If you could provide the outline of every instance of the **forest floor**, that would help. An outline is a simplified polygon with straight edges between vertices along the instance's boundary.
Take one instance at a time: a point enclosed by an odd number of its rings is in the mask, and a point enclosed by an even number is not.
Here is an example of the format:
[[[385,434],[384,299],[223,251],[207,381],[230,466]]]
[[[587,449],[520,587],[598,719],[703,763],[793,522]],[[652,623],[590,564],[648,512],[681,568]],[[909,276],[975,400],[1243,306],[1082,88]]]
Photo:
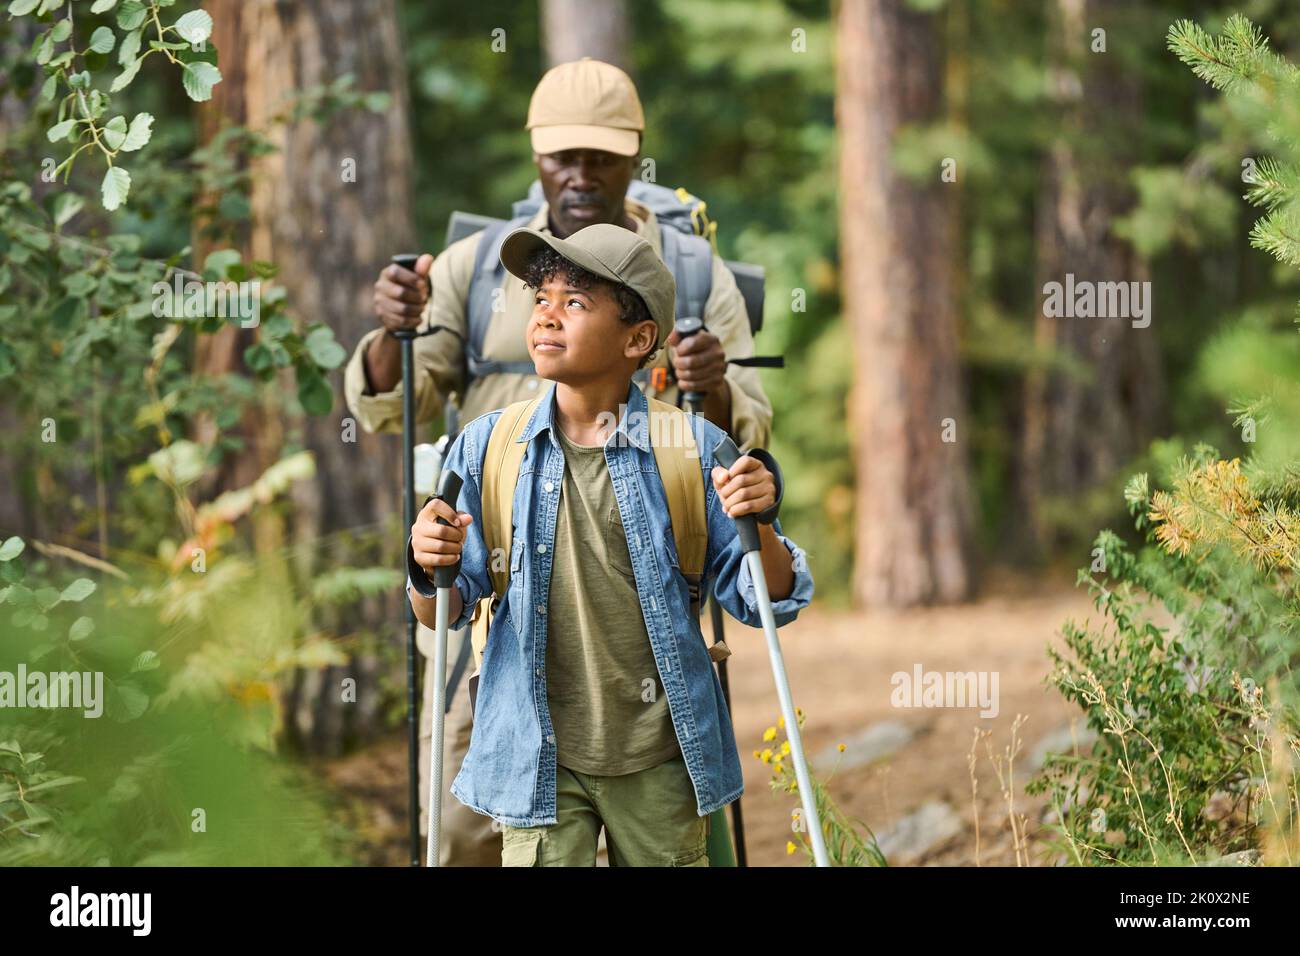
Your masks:
[[[978,599],[965,605],[894,612],[849,612],[813,606],[779,633],[795,703],[805,712],[804,745],[815,770],[847,818],[865,821],[881,841],[892,865],[1018,865],[1007,801],[989,750],[1004,763],[1018,714],[1020,750],[1010,765],[1014,813],[1026,819],[1021,864],[1053,865],[1042,820],[1046,798],[1030,798],[1023,789],[1044,749],[1068,750],[1075,735],[1085,733],[1081,713],[1043,682],[1051,667],[1047,645],[1060,646],[1059,628],[1066,619],[1097,619],[1084,591],[1072,588],[1072,574],[1032,579],[998,576]],[[762,632],[728,622],[729,668],[734,723],[745,780],[743,811],[750,865],[808,865],[804,854],[786,855],[796,797],[769,789],[770,769],[752,755],[780,714]],[[372,865],[403,865],[406,861],[406,739],[397,733],[353,755],[317,765],[329,787],[338,794],[343,821],[354,834],[359,861]],[[918,664],[925,671],[994,672],[998,675],[997,716],[980,717],[980,707],[893,707],[891,675],[912,672]],[[976,792],[973,796],[970,756],[974,751]],[[992,733],[973,747],[976,729]]]

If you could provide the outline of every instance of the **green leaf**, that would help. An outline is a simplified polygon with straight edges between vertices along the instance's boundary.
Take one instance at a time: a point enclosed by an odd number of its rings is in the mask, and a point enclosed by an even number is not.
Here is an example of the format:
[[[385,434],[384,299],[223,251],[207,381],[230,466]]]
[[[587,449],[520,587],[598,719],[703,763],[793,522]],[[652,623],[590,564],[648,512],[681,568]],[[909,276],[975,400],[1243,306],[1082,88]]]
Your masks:
[[[124,116],[114,116],[101,130],[100,135],[102,140],[108,149],[115,152],[120,149],[127,136],[127,122]]]
[[[327,327],[319,327],[309,332],[305,340],[305,346],[310,356],[318,366],[328,369],[335,369],[346,360],[348,352],[334,339],[332,330]]]
[[[0,562],[7,562],[17,557],[25,549],[25,543],[21,537],[13,536],[5,540],[0,547]]]
[[[90,12],[96,14],[106,12],[110,10],[117,4],[118,0],[95,0],[91,8]]]
[[[146,650],[139,654],[135,659],[130,669],[131,673],[157,669],[162,664],[157,653],[151,650]]]
[[[91,34],[89,49],[99,53],[107,53],[112,50],[116,42],[116,36],[112,29],[106,26],[100,26]]]
[[[133,119],[126,137],[120,149],[128,152],[140,149],[150,141],[151,135],[151,127],[155,117],[148,113],[138,113]]]
[[[64,19],[57,22],[51,32],[52,40],[57,43],[66,40],[71,33],[72,27],[72,20]]]
[[[65,587],[60,597],[61,601],[76,602],[83,601],[95,591],[96,587],[95,582],[87,578],[78,578]]]
[[[94,621],[91,617],[82,616],[75,621],[70,628],[68,638],[72,641],[80,641],[89,637],[94,631]]]
[[[127,170],[118,165],[107,170],[101,186],[102,202],[105,209],[111,211],[117,209],[126,199],[130,189],[130,176]]]
[[[85,304],[83,300],[73,296],[68,296],[56,305],[50,316],[50,325],[58,334],[67,334],[79,326],[85,315]]]
[[[78,213],[84,206],[84,200],[80,195],[69,192],[58,193],[53,202],[53,209],[52,218],[56,226],[62,226]]]
[[[111,719],[118,721],[129,721],[139,717],[148,709],[149,699],[147,694],[132,684],[109,682],[106,710]]]
[[[8,7],[8,13],[12,16],[20,16],[28,14],[34,10],[38,4],[39,0],[13,0]]]
[[[61,596],[59,590],[50,586],[37,589],[34,593],[34,597],[37,604],[41,610],[49,610],[60,602]]]
[[[126,0],[118,9],[116,19],[118,27],[123,30],[133,30],[141,25],[147,17],[147,10],[144,4],[137,0]]]
[[[125,67],[121,73],[115,78],[110,86],[110,92],[117,92],[125,88],[134,78],[138,72],[143,61],[143,57],[133,61]]]
[[[99,285],[98,280],[92,275],[85,272],[73,272],[63,282],[64,287],[69,295],[85,299],[95,292]]]
[[[205,259],[203,269],[205,276],[210,275],[216,279],[224,279],[228,277],[229,270],[234,266],[241,263],[241,255],[237,250],[229,249],[221,249],[212,251]]]
[[[123,38],[118,49],[118,62],[124,66],[135,57],[140,49],[143,27],[129,32]]]
[[[43,101],[48,102],[52,101],[57,91],[57,75],[50,75],[43,83],[40,93],[40,97]]]
[[[69,133],[77,123],[77,120],[75,118],[65,120],[54,125],[47,130],[47,139],[51,142],[56,142],[67,137]]]
[[[183,86],[192,100],[200,102],[210,100],[212,87],[222,80],[219,69],[212,64],[202,61],[185,64],[182,76]]]
[[[54,44],[52,31],[43,35],[39,43],[36,55],[36,61],[38,65],[43,65],[49,62],[53,55],[54,51]]]
[[[331,388],[324,378],[315,372],[305,373],[300,366],[298,376],[298,394],[299,400],[305,412],[310,415],[326,415],[332,407],[333,394]]]
[[[201,43],[211,35],[213,24],[212,18],[205,10],[200,9],[185,14],[176,21],[175,28],[180,36],[192,44]]]

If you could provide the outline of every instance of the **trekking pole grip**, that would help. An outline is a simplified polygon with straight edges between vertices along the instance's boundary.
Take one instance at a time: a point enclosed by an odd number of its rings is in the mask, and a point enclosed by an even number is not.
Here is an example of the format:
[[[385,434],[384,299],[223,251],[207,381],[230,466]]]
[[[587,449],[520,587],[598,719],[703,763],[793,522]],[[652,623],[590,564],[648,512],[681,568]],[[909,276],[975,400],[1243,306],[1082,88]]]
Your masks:
[[[702,319],[695,317],[683,317],[675,322],[674,326],[680,340],[684,340],[704,329]],[[683,395],[683,400],[694,413],[698,412],[705,398],[704,393],[693,391],[685,391]]]
[[[752,513],[734,518],[744,553],[760,551],[761,547],[756,517]],[[728,469],[742,456],[730,436],[724,435],[713,450],[713,455],[717,463]]]
[[[434,497],[450,503],[454,509],[463,483],[461,476],[449,469],[442,469]],[[453,587],[462,562],[458,559],[455,564],[436,567],[434,574],[434,581],[437,588],[448,588]],[[442,518],[437,518],[438,523],[450,526],[449,522]]]

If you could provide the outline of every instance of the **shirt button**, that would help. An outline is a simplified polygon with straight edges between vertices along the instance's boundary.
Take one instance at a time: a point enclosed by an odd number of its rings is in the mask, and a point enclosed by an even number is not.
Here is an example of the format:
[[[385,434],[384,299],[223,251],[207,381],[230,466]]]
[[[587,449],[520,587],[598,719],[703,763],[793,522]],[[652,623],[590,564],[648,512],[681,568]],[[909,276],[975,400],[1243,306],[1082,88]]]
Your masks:
[[[547,493],[554,491],[554,483],[548,480],[544,485],[544,489]]]
[[[536,605],[536,610],[539,615],[546,615],[546,606],[540,603]]]
[[[538,386],[538,381],[535,379],[530,379],[527,383],[527,388],[531,390],[535,390]]]
[[[552,734],[548,734],[546,739],[549,744],[555,744],[555,736]]]
[[[542,675],[542,669],[543,668],[539,667],[535,669],[536,676],[541,677]]]
[[[542,554],[546,552],[546,546],[543,544],[539,544],[537,547],[537,553]]]

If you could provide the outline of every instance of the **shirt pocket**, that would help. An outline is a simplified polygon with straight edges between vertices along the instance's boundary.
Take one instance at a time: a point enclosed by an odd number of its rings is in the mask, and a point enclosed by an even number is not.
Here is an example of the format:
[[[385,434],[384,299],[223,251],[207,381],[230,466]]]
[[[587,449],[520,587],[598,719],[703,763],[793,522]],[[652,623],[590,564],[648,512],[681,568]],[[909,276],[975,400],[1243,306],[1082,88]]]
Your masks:
[[[635,576],[630,554],[630,547],[627,542],[617,504],[610,506],[604,528],[605,549],[611,567],[635,583]]]
[[[517,634],[522,634],[526,593],[524,585],[524,571],[522,565],[522,558],[524,547],[524,541],[516,534],[512,540],[508,594],[509,615],[511,623]]]

